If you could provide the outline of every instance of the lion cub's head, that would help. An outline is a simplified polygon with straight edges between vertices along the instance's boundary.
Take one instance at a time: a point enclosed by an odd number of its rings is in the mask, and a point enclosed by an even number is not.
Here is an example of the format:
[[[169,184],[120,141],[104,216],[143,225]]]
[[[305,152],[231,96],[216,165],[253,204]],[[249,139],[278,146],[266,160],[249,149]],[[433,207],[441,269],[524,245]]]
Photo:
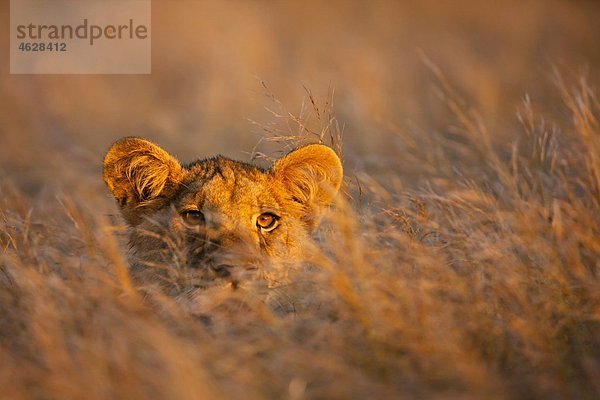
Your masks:
[[[130,137],[118,141],[111,147],[104,160],[104,179],[119,205],[123,216],[130,228],[130,241],[134,266],[193,270],[205,279],[219,277],[235,280],[236,270],[259,269],[263,261],[277,259],[283,260],[300,258],[324,208],[329,204],[340,188],[343,172],[340,158],[327,146],[315,144],[298,148],[275,162],[274,166],[268,170],[219,156],[182,165],[172,156],[158,146],[144,139]]]

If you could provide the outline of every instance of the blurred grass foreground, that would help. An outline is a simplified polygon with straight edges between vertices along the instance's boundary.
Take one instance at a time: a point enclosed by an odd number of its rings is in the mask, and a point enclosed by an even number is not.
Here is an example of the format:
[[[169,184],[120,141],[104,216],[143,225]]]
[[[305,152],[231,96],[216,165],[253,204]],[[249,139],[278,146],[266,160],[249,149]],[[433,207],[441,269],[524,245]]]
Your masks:
[[[8,75],[8,61],[0,64],[0,399],[254,399],[353,398],[596,399],[600,397],[600,112],[597,87],[600,80],[600,4],[595,1],[378,1],[284,2],[214,1],[153,1],[151,76],[48,76]],[[248,286],[214,297],[175,282],[168,291],[131,279],[126,260],[127,249],[117,208],[101,178],[102,157],[112,142],[125,135],[147,136],[185,161],[221,153],[240,160],[277,156],[301,140],[324,140],[342,153],[346,172],[344,193],[318,237],[322,248],[313,266],[291,270],[285,282],[273,287]],[[0,10],[5,27],[9,19],[8,0]],[[3,32],[2,53],[8,55],[8,39]]]

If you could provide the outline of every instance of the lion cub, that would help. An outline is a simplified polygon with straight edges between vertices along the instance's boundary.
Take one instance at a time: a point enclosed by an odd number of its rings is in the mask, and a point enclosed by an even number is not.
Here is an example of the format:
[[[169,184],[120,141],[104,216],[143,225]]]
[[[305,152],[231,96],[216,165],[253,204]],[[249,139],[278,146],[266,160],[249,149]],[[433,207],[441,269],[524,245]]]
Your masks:
[[[343,176],[342,164],[334,151],[325,145],[313,144],[298,148],[276,161],[272,168],[266,169],[219,156],[182,165],[172,156],[155,144],[142,138],[128,137],[114,143],[104,158],[104,180],[119,204],[121,212],[130,229],[129,239],[132,252],[132,267],[134,271],[192,270],[206,282],[222,277],[235,284],[241,275],[237,272],[258,269],[266,262],[277,260],[299,260],[308,249],[311,232],[317,227],[320,215],[339,190]]]

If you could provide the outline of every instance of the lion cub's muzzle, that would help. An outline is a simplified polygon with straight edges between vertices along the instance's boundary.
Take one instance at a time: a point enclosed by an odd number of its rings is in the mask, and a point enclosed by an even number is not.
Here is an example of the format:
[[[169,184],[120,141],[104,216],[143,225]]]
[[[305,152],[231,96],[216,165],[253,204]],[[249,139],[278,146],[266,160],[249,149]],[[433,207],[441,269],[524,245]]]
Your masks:
[[[203,228],[195,233],[191,238],[189,246],[188,266],[193,269],[202,269],[215,279],[223,279],[229,281],[235,287],[242,281],[256,278],[261,262],[260,251],[250,243],[250,239],[239,232],[221,229],[211,229]]]

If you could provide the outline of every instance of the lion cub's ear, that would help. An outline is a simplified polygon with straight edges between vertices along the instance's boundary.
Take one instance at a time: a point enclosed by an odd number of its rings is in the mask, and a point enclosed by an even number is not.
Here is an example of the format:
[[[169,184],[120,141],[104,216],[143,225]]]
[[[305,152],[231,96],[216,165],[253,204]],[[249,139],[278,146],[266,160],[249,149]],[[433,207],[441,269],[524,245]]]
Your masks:
[[[134,210],[142,206],[151,206],[155,200],[169,198],[177,191],[184,175],[184,170],[176,159],[158,146],[144,139],[132,137],[126,137],[112,145],[104,159],[104,180],[121,207],[124,217],[133,224],[136,217]]]
[[[296,149],[280,159],[274,164],[273,171],[275,177],[290,193],[293,199],[302,204],[309,213],[318,214],[321,208],[328,205],[333,199],[339,190],[343,177],[343,169],[340,159],[332,149],[324,145],[318,144],[313,144]]]

